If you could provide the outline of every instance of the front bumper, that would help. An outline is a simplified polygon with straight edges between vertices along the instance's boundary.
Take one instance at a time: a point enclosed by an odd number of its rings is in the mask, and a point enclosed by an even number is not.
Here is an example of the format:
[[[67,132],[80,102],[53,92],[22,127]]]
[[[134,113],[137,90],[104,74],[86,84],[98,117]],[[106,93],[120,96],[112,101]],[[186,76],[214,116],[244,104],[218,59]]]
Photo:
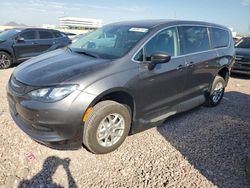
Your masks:
[[[250,62],[236,61],[233,66],[231,72],[234,73],[245,74],[250,75]]]
[[[43,144],[50,147],[57,149],[77,149],[82,146],[82,142],[83,128],[82,118],[86,110],[95,97],[96,96],[80,91],[76,91],[71,94],[62,100],[54,103],[46,103],[32,100],[28,98],[24,95],[20,95],[14,91],[11,87],[9,82],[7,89],[7,96],[11,115],[18,127],[34,140]]]

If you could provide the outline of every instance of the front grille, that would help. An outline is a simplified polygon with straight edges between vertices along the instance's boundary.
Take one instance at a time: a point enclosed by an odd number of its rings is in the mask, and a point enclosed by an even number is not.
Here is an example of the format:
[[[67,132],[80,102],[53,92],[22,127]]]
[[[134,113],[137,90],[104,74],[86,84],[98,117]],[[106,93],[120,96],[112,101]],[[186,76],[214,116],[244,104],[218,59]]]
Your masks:
[[[24,84],[19,81],[13,76],[12,76],[10,80],[10,85],[11,87],[16,93],[21,94],[25,94],[33,90],[35,88]]]
[[[53,129],[51,128],[42,126],[38,123],[34,123],[31,121],[27,120],[18,114],[16,117],[21,123],[24,126],[30,130],[37,131],[49,132],[53,132]]]
[[[241,61],[243,57],[243,56],[236,55],[235,61],[236,60],[237,61]]]
[[[249,62],[250,64],[250,57],[243,57],[242,60],[242,62]]]
[[[242,56],[237,55],[236,57],[236,61],[242,62],[246,62],[250,63],[250,57]]]

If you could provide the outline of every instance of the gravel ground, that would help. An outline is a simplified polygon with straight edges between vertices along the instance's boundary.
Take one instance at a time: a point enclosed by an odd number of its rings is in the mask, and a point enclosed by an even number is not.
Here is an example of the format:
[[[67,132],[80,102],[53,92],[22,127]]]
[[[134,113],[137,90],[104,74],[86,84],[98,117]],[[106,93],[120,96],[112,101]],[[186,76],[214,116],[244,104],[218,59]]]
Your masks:
[[[227,188],[234,187],[250,187],[250,180],[246,177],[244,169],[246,151],[250,144],[250,77],[235,77],[231,78],[224,98],[221,104],[215,108],[211,108],[199,107],[191,111],[176,116],[166,121],[163,125],[135,135],[128,137],[122,146],[117,150],[109,154],[103,155],[93,155],[83,148],[76,151],[60,151],[51,149],[41,145],[33,141],[20,130],[16,126],[9,116],[5,88],[8,79],[13,69],[7,70],[0,70],[0,123],[1,129],[0,134],[1,138],[0,147],[0,187],[112,187],[199,187],[203,188],[216,187],[223,187]]]

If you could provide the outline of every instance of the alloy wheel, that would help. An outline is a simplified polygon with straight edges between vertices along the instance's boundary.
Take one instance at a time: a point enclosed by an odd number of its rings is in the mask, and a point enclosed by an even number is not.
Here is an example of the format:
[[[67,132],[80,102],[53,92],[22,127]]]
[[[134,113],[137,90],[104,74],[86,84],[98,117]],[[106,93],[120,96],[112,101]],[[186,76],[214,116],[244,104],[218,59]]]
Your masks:
[[[110,147],[117,143],[123,135],[125,127],[125,121],[122,115],[115,113],[107,115],[107,116],[102,120],[97,129],[97,140],[100,145],[104,147]]]
[[[224,83],[218,82],[215,87],[212,97],[213,102],[215,103],[219,102],[223,95],[223,89],[224,91],[223,84]]]
[[[11,60],[4,54],[0,54],[0,68],[8,68],[11,64]]]

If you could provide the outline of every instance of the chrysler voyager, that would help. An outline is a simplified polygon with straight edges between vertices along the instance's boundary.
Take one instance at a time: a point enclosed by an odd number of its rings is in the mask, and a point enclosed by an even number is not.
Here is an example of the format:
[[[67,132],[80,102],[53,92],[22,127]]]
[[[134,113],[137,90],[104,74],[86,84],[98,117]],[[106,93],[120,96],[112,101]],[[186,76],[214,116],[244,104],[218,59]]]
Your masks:
[[[92,153],[107,153],[113,151],[121,145],[128,134],[133,134],[160,124],[168,117],[178,113],[183,112],[203,104],[213,107],[219,104],[222,99],[229,77],[231,67],[234,61],[234,44],[230,30],[223,26],[204,22],[165,20],[149,20],[141,21],[121,22],[107,25],[88,34],[68,47],[43,54],[27,61],[16,68],[9,81],[7,89],[8,93],[8,100],[12,117],[18,126],[33,139],[52,148],[67,149],[79,148],[84,144]]]

